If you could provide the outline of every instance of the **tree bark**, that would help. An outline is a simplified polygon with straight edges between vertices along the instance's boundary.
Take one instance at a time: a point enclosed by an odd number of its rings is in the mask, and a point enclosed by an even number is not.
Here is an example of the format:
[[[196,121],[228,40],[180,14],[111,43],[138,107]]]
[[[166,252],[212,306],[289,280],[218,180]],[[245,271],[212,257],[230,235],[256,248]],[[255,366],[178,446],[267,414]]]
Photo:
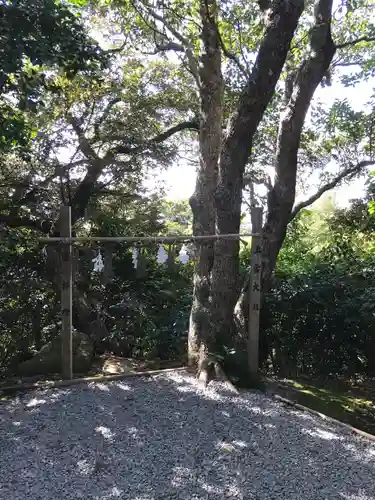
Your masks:
[[[108,333],[100,308],[100,302],[87,291],[87,279],[91,279],[86,274],[80,258],[78,248],[73,246],[73,325],[76,330],[80,332],[85,333],[95,342],[100,342]],[[58,244],[47,245],[47,262],[48,276],[57,298],[60,301],[61,289],[61,255],[62,247]],[[54,227],[58,228],[60,224],[60,219],[57,219]],[[59,231],[55,231],[52,235],[56,237],[60,236]],[[72,213],[72,220],[75,214]]]
[[[262,299],[272,285],[272,279],[278,255],[285,238],[288,224],[292,217],[292,212],[295,200],[295,194],[298,160],[298,151],[305,118],[314,93],[329,68],[336,50],[331,34],[331,20],[332,0],[318,0],[315,9],[315,22],[310,35],[310,56],[302,62],[296,73],[293,81],[287,80],[285,95],[285,107],[281,114],[280,118],[276,150],[275,175],[275,183],[268,196],[267,218],[263,230],[262,287]],[[248,317],[248,277],[236,306],[236,315],[237,329],[246,333]]]
[[[220,157],[217,189],[215,193],[216,229],[218,234],[231,233],[238,233],[240,229],[243,180],[244,171],[252,146],[253,138],[265,110],[272,98],[289,50],[294,33],[303,10],[303,0],[293,0],[291,1],[276,1],[272,4],[267,27],[252,71],[247,84],[240,99],[237,111],[231,119]],[[233,337],[233,313],[239,293],[239,240],[218,240],[215,244],[215,257],[212,272],[212,309],[211,326],[220,344],[225,346]]]
[[[200,13],[202,24],[202,33],[203,49],[199,74],[200,82],[201,111],[199,136],[200,156],[200,162],[195,191],[190,200],[190,204],[193,212],[193,235],[209,235],[215,233],[215,227],[214,194],[217,182],[217,166],[221,146],[222,126],[222,108],[223,80],[221,70],[221,58],[219,34],[216,23],[217,9],[216,0],[200,0]],[[209,352],[214,350],[214,340],[210,333],[210,278],[214,257],[214,241],[197,242],[197,260],[194,278],[194,290],[190,321],[188,344],[189,364],[196,364],[198,360],[201,365],[208,356]]]
[[[295,194],[298,160],[298,152],[304,121],[314,93],[329,68],[336,50],[331,34],[331,20],[332,0],[318,0],[315,9],[315,23],[311,31],[310,42],[311,55],[300,66],[292,86],[291,93],[287,96],[285,109],[281,112],[276,151],[275,176],[274,186],[269,193],[267,218],[263,231],[263,273],[262,288],[264,294],[269,289],[278,254],[285,238],[287,227],[290,220],[295,200]]]

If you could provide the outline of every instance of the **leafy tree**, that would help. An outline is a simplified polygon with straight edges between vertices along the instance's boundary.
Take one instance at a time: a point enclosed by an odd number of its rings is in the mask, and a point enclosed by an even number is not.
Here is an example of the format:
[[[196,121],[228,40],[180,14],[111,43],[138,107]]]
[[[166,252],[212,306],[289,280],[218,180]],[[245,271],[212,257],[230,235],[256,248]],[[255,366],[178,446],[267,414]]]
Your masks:
[[[161,213],[166,225],[166,229],[168,234],[177,235],[190,235],[192,230],[191,228],[192,224],[192,217],[190,207],[188,201],[163,201],[161,208]]]
[[[172,1],[158,5],[145,1],[113,3],[120,11],[126,24],[131,18],[147,41],[148,46],[161,55],[173,51],[181,58],[182,65],[193,75],[198,88],[201,111],[199,136],[200,160],[196,192],[191,199],[195,234],[237,233],[240,228],[242,192],[245,170],[250,160],[258,168],[257,158],[251,156],[261,138],[258,131],[269,132],[260,124],[266,110],[277,114],[271,103],[273,96],[283,107],[277,131],[268,123],[275,141],[270,148],[275,159],[276,183],[270,187],[263,238],[265,248],[263,286],[268,289],[278,253],[285,237],[287,225],[299,210],[315,199],[293,208],[297,180],[298,152],[302,144],[306,161],[327,164],[329,158],[344,153],[334,128],[321,133],[320,151],[316,148],[317,135],[303,130],[306,115],[316,89],[321,82],[329,83],[331,70],[353,58],[359,66],[369,68],[374,31],[370,21],[363,21],[366,5],[344,6],[333,15],[331,1],[323,0],[305,6],[297,2],[288,3],[272,2],[264,6],[264,14],[240,2],[232,4],[219,4],[214,1],[185,5]],[[201,352],[201,362],[233,336],[233,312],[239,293],[238,242],[221,240],[214,243],[199,244],[195,280],[195,289],[190,328],[190,354],[193,361]],[[371,163],[371,159],[359,158],[366,148],[347,160],[338,176],[325,181],[316,196],[338,184],[343,178],[354,175]],[[348,38],[348,25],[356,35]],[[229,123],[223,133],[224,120]],[[243,293],[240,298],[242,302],[247,294]],[[311,22],[312,12],[316,20]]]
[[[122,243],[75,245],[75,288],[74,326],[80,331],[90,332],[94,341],[96,353],[110,352],[117,355],[164,360],[180,359],[185,356],[191,292],[192,265],[175,263],[173,267],[156,264],[158,245],[152,244],[137,246],[140,257],[139,266],[135,269],[132,262],[133,245]],[[30,229],[3,227],[0,244],[1,263],[0,338],[0,374],[11,374],[17,371],[17,365],[30,357],[43,345],[58,335],[61,327],[59,297],[53,284],[56,272],[50,264],[56,262],[49,246],[44,249]],[[167,232],[162,215],[163,201],[156,197],[150,198],[135,194],[130,196],[127,190],[116,189],[104,197],[91,200],[86,217],[75,226],[79,234],[90,236],[144,235]],[[100,254],[104,262],[103,272],[94,272],[93,261]]]
[[[8,2],[2,2],[0,6],[0,39],[1,43],[0,56],[0,128],[1,148],[13,146],[20,141],[24,144],[35,135],[32,118],[27,111],[35,111],[39,105],[43,105],[43,90],[54,85],[56,72],[63,71],[70,79],[80,71],[89,72],[98,69],[105,60],[105,56],[94,41],[88,37],[80,18],[69,10],[64,5],[53,0],[36,0],[31,3],[26,0],[13,0]]]
[[[58,315],[60,306],[57,298],[48,284],[45,263],[45,258],[41,249],[31,231],[26,229],[12,229],[3,227],[1,233],[0,247],[1,259],[1,272],[0,287],[1,291],[0,310],[0,323],[1,327],[0,342],[0,374],[7,369],[12,372],[20,361],[28,358],[56,333],[58,325]]]
[[[31,149],[34,172],[43,170],[43,181],[35,173],[31,183],[25,176],[31,170],[29,158],[17,158],[19,165],[17,180],[7,173],[8,177],[18,185],[28,185],[21,194],[12,193],[3,206],[1,220],[14,226],[31,227],[52,235],[59,222],[53,208],[61,201],[71,203],[74,223],[81,222],[90,203],[114,185],[133,186],[139,183],[143,168],[169,164],[177,152],[176,133],[190,130],[198,132],[199,164],[196,189],[190,201],[193,214],[193,232],[198,235],[239,233],[244,185],[267,181],[267,212],[263,233],[264,248],[263,287],[267,291],[290,222],[301,210],[344,179],[350,179],[372,163],[371,116],[353,112],[345,102],[337,102],[328,110],[313,108],[310,123],[306,119],[315,91],[320,84],[328,84],[340,66],[355,63],[360,70],[347,84],[370,75],[375,28],[366,17],[367,3],[345,3],[334,13],[332,0],[320,0],[305,5],[300,0],[267,2],[259,9],[253,2],[218,3],[214,0],[187,3],[174,0],[160,3],[146,0],[102,2],[74,0],[73,5],[85,5],[89,11],[99,13],[95,27],[99,30],[111,26],[110,33],[119,32],[124,42],[112,52],[111,68],[99,84],[78,75],[72,82],[64,78],[58,80],[59,94],[48,96],[48,112],[41,117],[42,133]],[[247,314],[245,286],[240,295],[239,242],[233,239],[198,243],[189,339],[190,362],[199,360],[200,370],[205,379],[212,354],[231,344],[236,334],[234,316],[236,303]],[[322,185],[314,196],[295,207],[297,174],[314,168],[322,169]],[[338,175],[327,177],[323,169],[333,159],[342,167]],[[273,184],[269,183],[264,169],[271,160],[274,164],[276,176]],[[64,149],[76,151],[69,161],[60,161]],[[62,140],[58,129],[70,131]],[[38,203],[29,200],[38,193]],[[186,132],[185,139],[191,141],[191,135]]]
[[[62,204],[70,204],[72,208],[72,220],[79,232],[89,209],[103,198],[121,197],[128,202],[142,195],[142,177],[154,168],[166,166],[174,156],[176,148],[173,142],[173,135],[183,129],[196,126],[193,120],[182,126],[171,124],[167,111],[170,97],[165,86],[166,69],[154,64],[144,69],[137,59],[132,58],[111,78],[109,69],[106,80],[89,79],[84,75],[78,75],[72,80],[63,75],[58,76],[55,82],[58,92],[45,91],[44,98],[47,107],[34,118],[39,132],[28,148],[19,153],[14,149],[2,153],[3,202],[1,206],[0,221],[13,228],[19,227],[33,229],[46,234],[59,234],[59,214],[55,208]],[[76,296],[75,306],[78,313],[75,318],[75,324],[95,338],[105,325],[86,321],[95,305],[89,300],[83,301]],[[51,247],[52,278],[57,289],[59,285],[59,268],[57,256]],[[174,107],[175,113],[184,113],[184,100],[190,97],[180,89],[180,108]],[[167,74],[173,74],[173,64]],[[17,169],[10,168],[10,164],[17,165]]]

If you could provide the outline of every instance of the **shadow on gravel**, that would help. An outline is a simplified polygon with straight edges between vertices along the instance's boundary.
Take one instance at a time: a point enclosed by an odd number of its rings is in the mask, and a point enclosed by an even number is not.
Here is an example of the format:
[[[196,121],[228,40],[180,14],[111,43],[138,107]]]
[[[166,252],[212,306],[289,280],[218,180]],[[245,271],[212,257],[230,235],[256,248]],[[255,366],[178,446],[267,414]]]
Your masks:
[[[246,392],[234,397],[220,384],[215,384],[204,393],[198,390],[194,378],[176,372],[148,379],[131,379],[109,383],[92,383],[67,389],[32,392],[0,405],[0,499],[27,500],[104,499],[159,500],[173,499],[190,500],[202,499],[287,500],[323,499],[330,500],[375,500],[375,445],[359,438],[342,429],[309,414],[289,409],[258,392]]]

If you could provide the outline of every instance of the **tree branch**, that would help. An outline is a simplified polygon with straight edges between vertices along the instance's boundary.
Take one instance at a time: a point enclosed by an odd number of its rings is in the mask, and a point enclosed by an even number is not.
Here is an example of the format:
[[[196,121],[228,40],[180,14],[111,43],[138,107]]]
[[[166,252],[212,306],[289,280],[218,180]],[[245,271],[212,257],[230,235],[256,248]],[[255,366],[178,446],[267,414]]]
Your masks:
[[[332,66],[337,67],[343,67],[360,66],[361,64],[361,62],[336,62],[332,64]]]
[[[350,41],[339,44],[336,44],[336,49],[340,49],[345,48],[350,46],[354,46],[362,42],[366,42],[368,43],[373,42],[375,41],[375,37],[372,37],[364,36],[354,40]]]
[[[194,77],[199,89],[200,85],[199,70],[197,58],[195,56],[193,47],[187,38],[180,34],[180,32],[171,25],[165,18],[154,11],[147,3],[143,2],[144,7],[148,13],[153,19],[162,23],[165,28],[169,31],[182,46],[186,55],[188,62],[189,68]],[[181,52],[180,47],[179,47],[178,51]]]
[[[286,59],[294,33],[304,6],[302,0],[295,1],[287,1],[273,2],[272,8],[267,27],[258,51],[257,57],[238,104],[237,110],[233,115],[228,127],[227,137],[221,155],[221,163],[224,158],[242,171],[246,165],[254,136],[264,112],[272,97]]]
[[[69,115],[68,119],[75,131],[78,137],[81,151],[88,159],[89,165],[85,176],[77,188],[72,199],[72,221],[73,225],[79,218],[83,217],[90,198],[97,188],[97,182],[104,168],[112,162],[115,158],[116,154],[134,154],[138,153],[150,145],[160,143],[167,139],[177,132],[187,129],[198,130],[199,126],[197,122],[193,120],[187,122],[183,122],[171,128],[149,140],[137,146],[133,147],[124,146],[120,145],[107,152],[103,158],[100,158],[93,149],[83,132],[77,119]],[[122,163],[121,167],[125,167],[126,163]]]
[[[36,219],[32,219],[28,217],[20,216],[12,214],[0,214],[0,224],[4,224],[12,228],[21,228],[21,227],[33,229],[43,233],[44,234],[48,234],[53,224],[52,221],[46,220]]]
[[[164,43],[158,43],[155,38],[156,53],[159,52],[168,51],[183,52],[185,51],[183,46],[177,43],[172,41],[168,41]]]
[[[127,40],[123,40],[125,41],[118,47],[112,49],[108,49],[104,51],[103,52],[104,55],[111,54],[111,55],[114,54],[120,53],[125,49],[127,42]]]
[[[250,73],[246,67],[242,65],[240,61],[236,55],[230,51],[228,49],[225,45],[223,41],[220,33],[218,28],[217,28],[220,45],[222,49],[225,56],[226,57],[234,62],[237,66],[240,71],[244,76],[247,80],[248,78]]]
[[[114,157],[117,154],[134,154],[138,153],[147,147],[153,144],[158,144],[164,141],[173,135],[181,131],[186,130],[192,130],[199,131],[199,123],[195,120],[190,120],[192,121],[183,122],[174,126],[167,130],[159,134],[153,138],[135,147],[131,147],[120,145],[108,152],[104,158],[105,161],[109,161],[109,159]],[[115,138],[118,140],[121,138]]]
[[[78,119],[73,116],[72,114],[68,113],[66,118],[68,123],[70,124],[78,137],[79,147],[81,151],[86,157],[88,160],[95,161],[99,160],[98,156],[94,150],[85,136],[83,129],[82,129]]]
[[[326,192],[337,187],[342,180],[358,173],[364,168],[375,164],[375,160],[364,160],[355,165],[352,165],[344,170],[333,179],[329,182],[321,187],[317,192],[307,199],[297,204],[293,209],[291,213],[289,221],[293,220],[300,211],[308,206],[312,204],[316,201]]]
[[[102,124],[107,118],[112,108],[117,104],[122,101],[121,97],[117,96],[109,101],[109,102],[105,108],[100,118],[96,121],[94,125],[94,129],[95,137],[99,138],[100,134],[100,127]]]
[[[106,158],[100,158],[91,145],[85,135],[84,131],[81,127],[79,120],[69,113],[68,112],[67,119],[68,123],[71,125],[78,138],[79,148],[88,161],[87,173],[77,188],[71,200],[72,212],[72,225],[83,216],[91,196],[95,188],[95,185],[110,157]]]
[[[149,14],[156,20],[162,23],[169,32],[187,49],[192,49],[192,47],[188,40],[182,35],[162,16],[156,13],[151,7],[146,4],[145,7]]]
[[[247,74],[250,74],[250,67],[248,62],[244,53],[244,47],[242,33],[241,24],[239,19],[237,19],[236,22],[236,26],[238,35],[238,39],[240,48],[240,52],[245,63],[246,69]]]

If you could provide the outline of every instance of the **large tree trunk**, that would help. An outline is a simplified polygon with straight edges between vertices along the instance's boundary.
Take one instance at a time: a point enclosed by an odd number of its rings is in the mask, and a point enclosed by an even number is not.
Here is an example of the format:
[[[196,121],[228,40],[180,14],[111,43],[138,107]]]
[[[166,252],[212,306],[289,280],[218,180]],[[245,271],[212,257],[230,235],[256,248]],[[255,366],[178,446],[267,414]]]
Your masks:
[[[200,86],[201,108],[199,143],[200,149],[200,163],[195,192],[189,201],[193,212],[193,229],[194,235],[211,235],[215,233],[214,194],[217,182],[217,166],[221,146],[222,124],[222,105],[223,83],[221,68],[221,62],[220,41],[216,24],[217,9],[216,0],[200,0],[200,14],[202,22],[202,31],[203,49],[201,57],[200,74]],[[215,350],[214,339],[211,334],[210,321],[210,278],[214,257],[214,241],[202,241],[197,244],[197,261],[194,278],[194,291],[190,322],[188,347],[189,363],[196,364],[198,360],[201,365],[208,359],[209,353]]]
[[[89,293],[87,284],[90,277],[83,264],[83,260],[87,261],[87,257],[80,255],[77,247],[73,247],[73,309],[72,313],[73,321],[73,327],[78,331],[87,334],[95,342],[100,342],[108,333],[102,313],[100,305],[100,298],[96,297]],[[61,270],[61,253],[62,247],[59,243],[47,246],[47,265],[48,275],[58,301],[61,299],[61,281],[62,277]],[[60,236],[60,232],[56,231],[53,234],[54,238]],[[54,226],[59,227],[60,222],[59,218]],[[89,257],[91,263],[92,257],[94,252],[90,252]]]
[[[319,0],[315,9],[315,23],[311,33],[311,56],[301,63],[296,73],[294,81],[289,81],[286,86],[285,101],[285,107],[281,114],[280,119],[276,151],[275,176],[275,183],[268,196],[267,216],[263,231],[262,296],[270,289],[278,255],[286,236],[287,226],[291,219],[295,196],[298,160],[298,151],[305,118],[314,93],[327,71],[332,61],[335,51],[335,47],[331,35],[331,18],[332,0]],[[249,278],[247,279],[236,307],[237,326],[244,332],[247,326],[248,316],[248,297],[247,290]]]
[[[327,71],[332,61],[335,51],[335,47],[331,35],[331,18],[332,0],[319,0],[315,9],[315,23],[311,33],[311,56],[300,65],[291,89],[289,88],[290,95],[286,94],[286,105],[281,114],[279,128],[276,153],[275,176],[275,183],[268,197],[268,206],[267,217],[263,232],[263,266],[262,287],[264,294],[269,290],[278,255],[285,238],[288,224],[290,220],[295,200],[295,194],[298,160],[298,151],[305,118],[314,93]]]
[[[240,228],[243,180],[244,171],[251,150],[253,138],[267,106],[272,98],[289,50],[291,41],[303,8],[303,0],[293,0],[291,1],[276,1],[272,4],[265,33],[248,83],[240,99],[237,111],[229,124],[227,136],[224,142],[220,158],[217,190],[215,194],[216,226],[217,234],[238,233]],[[231,342],[233,335],[233,314],[239,292],[239,240],[222,240],[215,242],[215,256],[212,273],[212,327],[221,346]]]

